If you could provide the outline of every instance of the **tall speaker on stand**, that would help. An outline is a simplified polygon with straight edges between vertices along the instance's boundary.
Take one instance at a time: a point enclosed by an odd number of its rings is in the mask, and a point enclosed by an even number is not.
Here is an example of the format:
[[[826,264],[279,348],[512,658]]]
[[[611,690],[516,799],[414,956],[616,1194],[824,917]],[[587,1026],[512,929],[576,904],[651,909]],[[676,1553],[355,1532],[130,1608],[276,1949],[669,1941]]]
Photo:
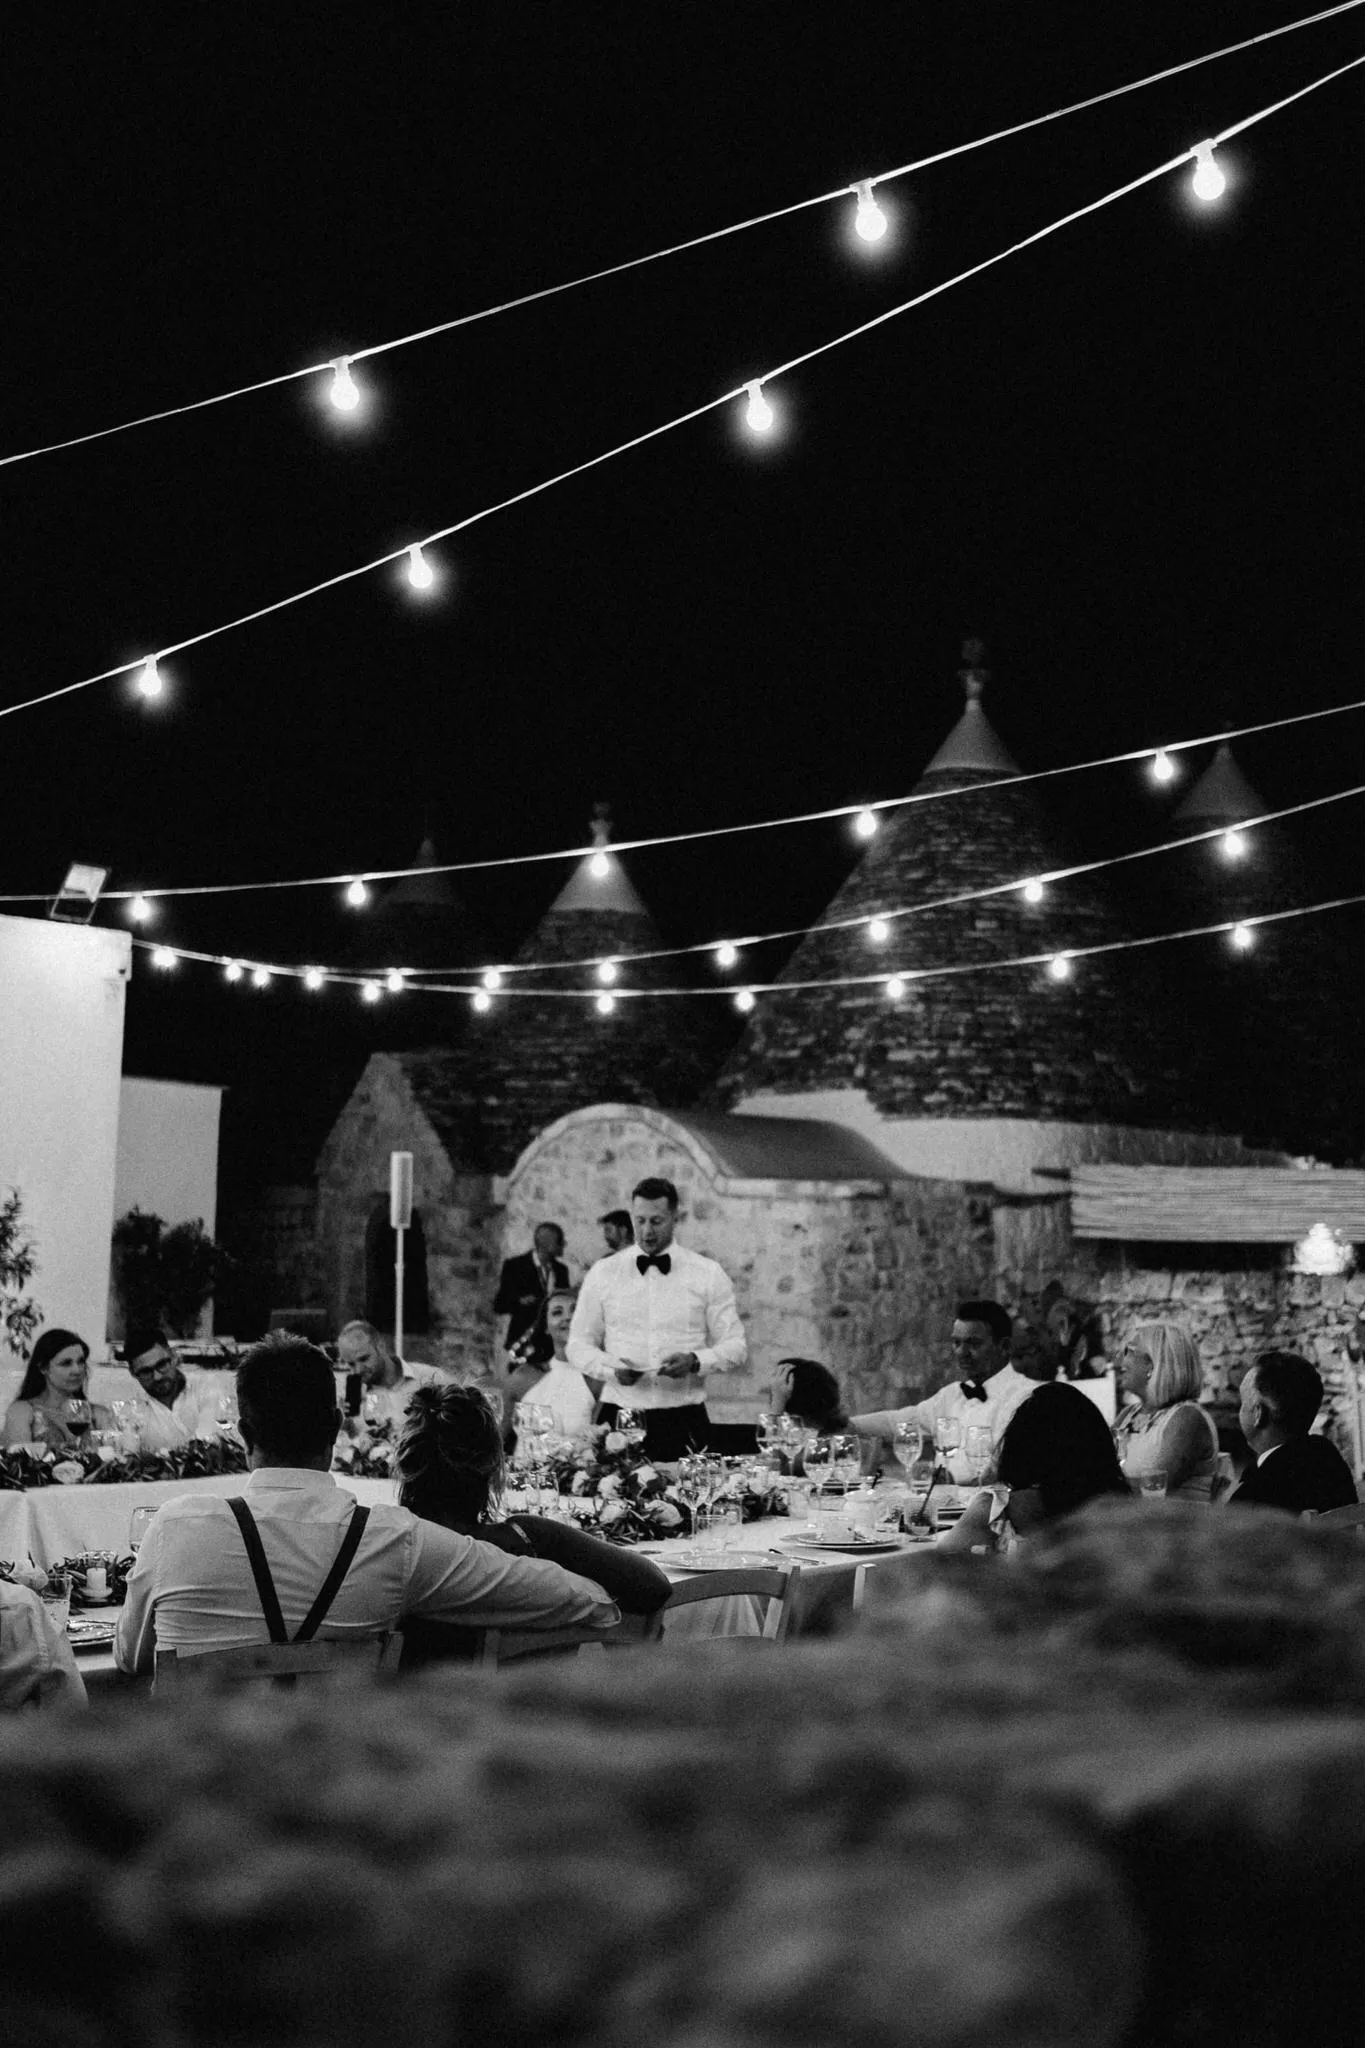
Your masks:
[[[404,1339],[404,1299],[405,1235],[412,1222],[413,1170],[413,1154],[396,1151],[390,1154],[390,1223],[395,1235],[394,1351],[396,1359],[402,1360]]]

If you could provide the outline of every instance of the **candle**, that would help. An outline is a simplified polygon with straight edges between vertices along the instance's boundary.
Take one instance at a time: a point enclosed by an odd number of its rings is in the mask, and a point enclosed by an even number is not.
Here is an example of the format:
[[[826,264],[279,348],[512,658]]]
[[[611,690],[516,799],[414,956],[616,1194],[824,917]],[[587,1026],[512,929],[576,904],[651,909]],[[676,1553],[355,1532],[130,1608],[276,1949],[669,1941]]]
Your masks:
[[[109,1588],[107,1567],[101,1564],[88,1567],[85,1578],[85,1593],[87,1598],[93,1600],[101,1600],[108,1597]]]

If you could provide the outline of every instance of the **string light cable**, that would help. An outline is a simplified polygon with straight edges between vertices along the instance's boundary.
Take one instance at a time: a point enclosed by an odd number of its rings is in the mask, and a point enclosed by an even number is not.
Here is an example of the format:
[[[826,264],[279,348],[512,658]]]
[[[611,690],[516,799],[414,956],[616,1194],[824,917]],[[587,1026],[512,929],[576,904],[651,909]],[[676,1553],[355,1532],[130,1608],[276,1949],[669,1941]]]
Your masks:
[[[138,416],[110,426],[0,457],[0,467],[13,465],[198,412],[299,381],[333,373],[332,402],[349,411],[358,401],[349,375],[352,364],[440,336],[688,252],[823,205],[856,198],[861,233],[870,236],[867,223],[876,210],[874,188],[1028,132],[1355,10],[1364,0],[1340,0],[1338,4],[1042,114],[1028,118],[859,181],[752,216],[691,238],[351,352],[343,356],[250,382],[207,397]]]
[[[749,403],[769,383],[889,323],[1170,173],[1365,63],[1363,54],[1215,134],[1204,142],[1183,149],[1160,164],[905,301],[777,365],[763,374],[592,456],[427,535],[220,624],[164,645],[150,658],[154,663],[260,621],[410,557],[414,545],[423,550],[633,451],[742,398]],[[147,667],[148,657],[141,657],[0,709],[0,718],[19,714]]]
[[[741,991],[674,986],[642,988],[614,987],[608,995],[599,985],[576,988],[500,988],[497,999],[590,1001],[605,1014],[619,1002],[678,998],[786,995],[813,991],[879,987],[1036,966],[1051,968],[1059,959],[1073,965],[1090,958],[1152,948],[1194,938],[1225,935],[1236,942],[1237,934],[1365,904],[1365,891],[1280,910],[1223,919],[1170,932],[1037,951],[990,960],[789,981],[749,981]],[[328,981],[378,995],[381,984],[373,973],[309,969],[279,964],[255,966],[252,977],[263,987],[274,977],[305,980],[322,972]],[[132,946],[153,956],[167,955],[160,965],[186,960],[227,969],[241,963],[229,956],[180,947],[168,948],[134,936]],[[480,999],[488,1006],[486,991],[468,984],[427,984],[422,993]]]
[[[1048,768],[1016,772],[967,784],[770,818],[614,841],[610,851],[619,854],[846,819],[876,818],[880,814],[1111,767],[1152,762],[1158,758],[1365,710],[1365,697],[1163,743],[1159,748],[1150,744]],[[389,881],[581,860],[602,852],[598,846],[581,844],[537,852],[417,866],[343,871],[303,877],[278,877],[261,880],[103,890],[102,902],[130,902],[319,888],[343,888],[353,908],[367,903],[371,885]],[[49,902],[51,887],[25,892],[0,892],[0,904]],[[689,949],[661,949],[665,954]],[[735,939],[731,944],[758,942]]]

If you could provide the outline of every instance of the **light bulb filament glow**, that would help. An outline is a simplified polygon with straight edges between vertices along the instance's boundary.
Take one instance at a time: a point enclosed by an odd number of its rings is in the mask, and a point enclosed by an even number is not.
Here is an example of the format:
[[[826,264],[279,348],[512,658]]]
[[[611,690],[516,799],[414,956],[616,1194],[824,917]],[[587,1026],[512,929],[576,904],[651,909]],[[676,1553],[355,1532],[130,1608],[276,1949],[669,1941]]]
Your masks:
[[[854,822],[854,830],[861,839],[869,840],[877,833],[879,823],[876,813],[871,809],[866,807],[856,815]]]
[[[333,376],[329,391],[330,401],[337,410],[344,412],[354,411],[360,403],[360,392],[353,378],[350,367],[350,359],[343,357],[332,364]]]
[[[426,558],[421,543],[416,543],[411,545],[408,551],[408,563],[407,576],[410,586],[415,590],[431,589],[435,581],[435,572]]]
[[[161,675],[158,664],[158,658],[154,655],[147,660],[138,677],[137,688],[140,695],[147,699],[156,699],[162,695],[164,688],[164,680]]]
[[[714,956],[717,966],[723,970],[729,970],[737,964],[739,956],[737,948],[730,942],[723,942],[715,948]]]
[[[1237,827],[1231,827],[1224,833],[1221,844],[1224,858],[1229,861],[1238,861],[1246,855],[1247,843],[1244,835]]]
[[[1244,922],[1239,922],[1232,927],[1230,934],[1231,943],[1237,951],[1248,951],[1254,945],[1254,935],[1251,927]]]
[[[354,908],[362,907],[368,900],[369,890],[364,881],[357,877],[350,882],[345,893],[347,904]]]
[[[1048,964],[1048,972],[1055,981],[1064,981],[1070,978],[1072,971],[1071,958],[1065,954],[1057,954],[1052,957]]]
[[[745,1013],[751,1012],[756,1006],[756,998],[752,990],[746,988],[737,992],[734,998],[735,1007]]]
[[[871,920],[867,927],[867,934],[869,941],[875,944],[884,944],[890,935],[890,927],[885,919],[879,917]]]
[[[590,872],[595,879],[605,879],[610,873],[610,863],[608,855],[604,851],[599,851],[592,856],[589,864]]]
[[[747,393],[746,424],[752,432],[765,433],[770,430],[774,422],[773,410],[763,390],[761,381],[756,380],[748,383],[745,388]]]
[[[616,999],[611,993],[604,991],[595,998],[595,1007],[600,1015],[609,1015],[614,1011]]]
[[[1151,765],[1151,771],[1155,780],[1161,783],[1168,783],[1174,779],[1176,772],[1175,764],[1168,753],[1163,748],[1154,755]]]
[[[863,239],[870,242],[878,240],[886,233],[887,218],[874,196],[872,180],[862,180],[852,188],[857,200],[855,227],[857,234]]]
[[[1193,152],[1196,166],[1190,186],[1196,196],[1206,203],[1214,201],[1221,197],[1226,187],[1226,177],[1214,156],[1214,146],[1212,141],[1205,141],[1195,147]]]
[[[1028,903],[1036,904],[1042,901],[1046,893],[1045,886],[1041,879],[1034,877],[1026,881],[1022,886],[1021,892]]]

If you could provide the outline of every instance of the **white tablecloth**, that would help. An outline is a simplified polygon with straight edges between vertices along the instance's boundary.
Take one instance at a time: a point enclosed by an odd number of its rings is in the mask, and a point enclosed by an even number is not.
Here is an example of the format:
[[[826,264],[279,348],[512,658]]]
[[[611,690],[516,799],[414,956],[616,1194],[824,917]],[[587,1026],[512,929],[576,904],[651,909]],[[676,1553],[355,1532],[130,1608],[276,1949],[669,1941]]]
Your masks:
[[[154,1507],[186,1493],[205,1492],[223,1497],[244,1492],[248,1476],[245,1472],[190,1480],[169,1480],[95,1486],[51,1487],[26,1492],[0,1492],[0,1558],[20,1563],[27,1556],[38,1568],[87,1551],[111,1551],[120,1556],[128,1554],[128,1535],[132,1509],[141,1505]],[[392,1503],[395,1497],[392,1480],[338,1478],[364,1504]]]

